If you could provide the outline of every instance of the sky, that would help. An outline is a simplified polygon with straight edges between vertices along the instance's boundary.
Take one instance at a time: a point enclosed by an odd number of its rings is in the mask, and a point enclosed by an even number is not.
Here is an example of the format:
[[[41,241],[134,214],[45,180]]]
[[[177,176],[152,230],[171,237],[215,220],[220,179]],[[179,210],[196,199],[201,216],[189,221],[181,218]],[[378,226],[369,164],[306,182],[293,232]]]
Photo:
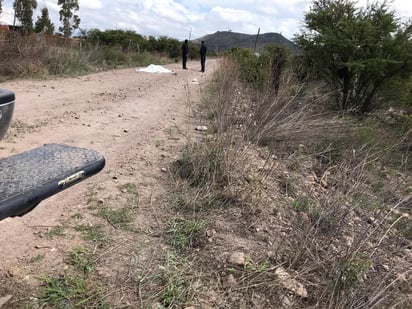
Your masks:
[[[166,36],[180,40],[189,39],[196,39],[208,34],[218,31],[229,31],[251,34],[256,34],[259,28],[261,33],[274,32],[280,33],[289,40],[302,28],[304,15],[310,9],[311,0],[232,0],[228,1],[220,0],[79,0],[79,10],[77,14],[81,18],[80,28],[86,30],[95,29],[106,30],[111,29],[132,30],[142,35],[161,36]],[[49,11],[49,15],[57,30],[61,25],[59,18],[57,0],[37,0],[38,6],[33,19],[35,23],[42,8],[47,7]],[[397,16],[404,20],[412,18],[412,5],[410,0],[393,0],[390,5],[395,11]],[[0,24],[13,24],[13,12],[12,7],[14,0],[3,0],[3,12],[0,16]],[[362,6],[366,4],[368,0],[359,0],[358,4]]]

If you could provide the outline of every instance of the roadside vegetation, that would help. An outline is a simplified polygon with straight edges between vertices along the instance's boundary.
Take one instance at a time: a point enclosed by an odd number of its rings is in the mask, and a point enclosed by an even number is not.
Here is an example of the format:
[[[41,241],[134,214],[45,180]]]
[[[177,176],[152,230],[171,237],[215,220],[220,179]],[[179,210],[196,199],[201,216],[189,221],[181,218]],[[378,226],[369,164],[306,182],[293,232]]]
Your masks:
[[[102,31],[97,29],[85,30],[80,28],[81,19],[77,14],[79,7],[79,0],[58,0],[56,4],[59,8],[60,26],[55,25],[51,22],[47,7],[41,8],[41,14],[33,24],[33,13],[38,4],[36,0],[21,0],[13,2],[16,25],[5,26],[10,30],[0,30],[0,52],[2,56],[0,60],[0,82],[7,79],[32,77],[39,78],[47,78],[53,76],[70,76],[105,70],[138,66],[145,66],[151,63],[161,64],[179,60],[181,43],[175,39],[164,36],[158,37],[149,36],[145,37],[133,31],[115,30],[108,30]],[[194,44],[190,44],[191,52],[190,57],[198,57],[198,47]],[[0,1],[0,15],[2,12],[2,1]]]
[[[180,50],[181,44],[178,40],[166,37],[144,37],[130,31],[116,30],[97,31],[92,29],[80,38],[68,38],[43,34],[23,35],[17,32],[7,31],[0,32],[0,51],[2,55],[0,62],[0,81],[9,79],[33,77],[38,78],[48,78],[54,76],[70,76],[96,72],[104,70],[141,66],[146,66],[152,63],[161,64],[180,61]],[[192,45],[192,50],[198,48]]]
[[[295,38],[303,53],[295,57],[280,47],[271,47],[257,58],[250,50],[234,49],[221,60],[221,66],[207,88],[201,111],[193,115],[209,128],[203,136],[190,139],[171,169],[176,185],[174,205],[176,214],[170,223],[168,231],[174,254],[186,261],[179,279],[181,292],[172,300],[159,299],[162,306],[177,308],[191,305],[234,308],[411,308],[412,254],[411,248],[412,174],[411,153],[412,139],[411,112],[411,27],[398,22],[386,4],[374,4],[360,10],[348,1],[315,1],[313,8],[306,16],[306,32]],[[335,31],[334,23],[342,27],[341,31]]]
[[[60,273],[41,277],[36,299],[22,299],[27,308],[114,308],[120,303],[127,308],[410,308],[412,304],[412,165],[411,160],[412,140],[411,25],[401,25],[387,6],[374,4],[360,10],[354,8],[351,1],[313,1],[313,7],[306,17],[306,30],[295,39],[302,51],[297,55],[280,46],[270,46],[258,57],[250,50],[234,48],[220,59],[220,66],[204,90],[201,105],[191,109],[193,118],[207,129],[189,137],[178,158],[170,165],[166,196],[158,206],[163,215],[156,218],[159,232],[141,231],[135,221],[141,203],[138,187],[131,182],[119,187],[123,199],[99,199],[105,188],[94,188],[88,193],[88,213],[73,215],[72,226],[53,228],[46,236],[53,238],[64,237],[67,230],[74,230],[86,245],[72,249],[67,259],[68,268]],[[129,56],[152,57],[154,52],[171,57],[178,57],[169,53],[177,48],[165,38],[137,40],[135,44],[121,37],[122,32],[90,32],[83,49],[68,49],[75,54],[90,53],[83,66],[92,63],[116,68],[128,64]],[[101,54],[113,52],[114,58],[92,62],[94,52]],[[159,241],[135,242],[138,233],[155,237]],[[94,217],[94,225],[76,224],[83,216]],[[36,256],[30,263],[40,263],[44,257]],[[68,73],[57,69],[53,74]],[[117,274],[111,278],[109,268]],[[336,32],[335,23],[343,28]],[[124,62],[115,62],[124,57]]]
[[[407,308],[412,305],[410,297],[412,260],[411,251],[410,216],[412,203],[410,154],[412,135],[407,113],[396,107],[375,110],[370,114],[361,116],[331,109],[335,94],[317,80],[298,80],[287,60],[284,64],[276,96],[271,81],[263,78],[270,75],[270,61],[264,65],[254,81],[263,80],[268,87],[264,90],[249,81],[251,73],[244,75],[245,65],[245,50],[222,59],[222,67],[209,86],[200,117],[208,128],[208,133],[203,137],[191,140],[183,150],[173,169],[176,185],[175,209],[184,228],[169,230],[172,243],[177,253],[192,265],[181,278],[192,278],[201,269],[195,291],[191,291],[192,283],[187,282],[187,299],[175,299],[177,308],[183,303],[198,304],[202,300],[213,306],[264,308],[389,308]],[[250,52],[249,61],[260,61]],[[185,242],[180,241],[182,232],[186,233]]]

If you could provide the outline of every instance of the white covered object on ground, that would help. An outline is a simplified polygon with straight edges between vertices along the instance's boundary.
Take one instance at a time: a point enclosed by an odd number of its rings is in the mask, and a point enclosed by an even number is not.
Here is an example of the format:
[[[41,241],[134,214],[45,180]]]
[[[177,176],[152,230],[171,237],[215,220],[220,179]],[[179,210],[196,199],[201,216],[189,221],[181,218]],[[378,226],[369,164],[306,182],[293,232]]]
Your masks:
[[[173,73],[173,71],[167,69],[159,65],[157,65],[151,64],[145,68],[138,69],[137,71],[141,72],[156,73]]]

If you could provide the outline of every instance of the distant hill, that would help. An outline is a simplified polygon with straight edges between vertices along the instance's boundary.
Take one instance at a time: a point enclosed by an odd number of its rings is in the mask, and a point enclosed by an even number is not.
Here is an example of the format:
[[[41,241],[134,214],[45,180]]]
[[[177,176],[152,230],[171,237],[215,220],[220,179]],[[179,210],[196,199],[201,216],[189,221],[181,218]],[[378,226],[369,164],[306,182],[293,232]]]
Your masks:
[[[225,51],[228,49],[238,47],[251,48],[253,49],[256,43],[256,51],[261,51],[265,45],[274,44],[286,46],[293,50],[297,50],[297,46],[291,41],[287,39],[278,33],[265,33],[258,36],[257,43],[256,40],[256,35],[252,35],[227,31],[218,31],[213,34],[209,34],[197,39],[192,42],[199,43],[203,40],[210,51],[213,51],[217,53]]]

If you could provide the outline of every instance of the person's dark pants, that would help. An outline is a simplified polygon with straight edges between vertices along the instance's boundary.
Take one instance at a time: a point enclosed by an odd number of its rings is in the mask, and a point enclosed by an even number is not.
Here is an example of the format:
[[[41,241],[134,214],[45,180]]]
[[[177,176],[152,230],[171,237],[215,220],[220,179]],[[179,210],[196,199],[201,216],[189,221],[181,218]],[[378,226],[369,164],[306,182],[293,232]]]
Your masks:
[[[183,53],[182,58],[183,69],[187,69],[186,65],[187,59],[187,55],[184,55]]]
[[[205,67],[206,55],[201,55],[201,72],[205,72]]]

